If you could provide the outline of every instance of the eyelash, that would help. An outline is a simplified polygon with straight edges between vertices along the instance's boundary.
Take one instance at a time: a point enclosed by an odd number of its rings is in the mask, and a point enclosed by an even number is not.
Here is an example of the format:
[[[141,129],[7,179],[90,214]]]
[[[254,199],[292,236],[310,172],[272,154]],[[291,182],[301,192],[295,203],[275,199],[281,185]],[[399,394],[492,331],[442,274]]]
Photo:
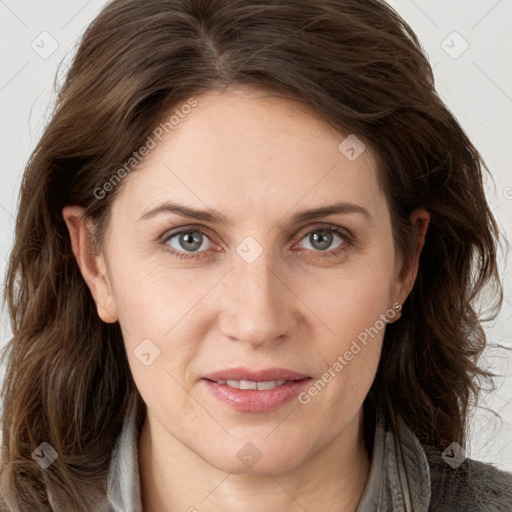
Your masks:
[[[329,231],[337,235],[344,240],[343,242],[339,247],[334,250],[328,251],[314,251],[307,249],[300,249],[298,253],[309,252],[319,253],[317,254],[321,257],[334,257],[345,251],[356,243],[352,235],[337,226],[328,225],[326,226],[318,226],[305,233],[299,240],[300,243],[306,236],[319,231]],[[183,233],[198,232],[210,239],[207,232],[202,229],[192,227],[188,227],[174,231],[164,236],[163,243],[171,256],[178,259],[198,259],[204,257],[208,257],[207,250],[186,253],[188,252],[177,251],[169,246],[168,242],[173,238]]]

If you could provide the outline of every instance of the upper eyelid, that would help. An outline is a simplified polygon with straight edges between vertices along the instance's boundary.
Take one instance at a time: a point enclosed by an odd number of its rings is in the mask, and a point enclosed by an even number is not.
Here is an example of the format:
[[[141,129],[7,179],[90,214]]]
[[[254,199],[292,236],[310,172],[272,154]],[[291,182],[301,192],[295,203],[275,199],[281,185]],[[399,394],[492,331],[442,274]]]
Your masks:
[[[165,242],[177,235],[183,233],[183,232],[198,231],[202,233],[210,236],[211,230],[205,226],[201,225],[191,225],[189,226],[177,227],[165,232],[162,236],[161,239]]]

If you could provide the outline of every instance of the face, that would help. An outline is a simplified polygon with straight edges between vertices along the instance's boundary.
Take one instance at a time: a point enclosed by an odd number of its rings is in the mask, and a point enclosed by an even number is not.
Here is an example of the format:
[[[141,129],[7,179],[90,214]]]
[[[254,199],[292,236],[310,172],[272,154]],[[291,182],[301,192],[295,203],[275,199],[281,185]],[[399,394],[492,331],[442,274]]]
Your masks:
[[[119,320],[134,380],[148,408],[148,417],[158,431],[224,472],[282,472],[296,467],[315,456],[353,426],[377,369],[387,317],[394,302],[403,303],[409,290],[394,248],[387,199],[378,186],[376,164],[368,146],[354,160],[362,146],[354,146],[353,136],[338,148],[347,136],[328,127],[305,106],[273,97],[241,91],[221,94],[213,92],[197,97],[197,106],[157,143],[138,168],[125,177],[113,206],[101,257],[106,283],[93,291],[105,321]],[[252,468],[248,457],[262,458]],[[195,216],[184,209],[204,212]]]

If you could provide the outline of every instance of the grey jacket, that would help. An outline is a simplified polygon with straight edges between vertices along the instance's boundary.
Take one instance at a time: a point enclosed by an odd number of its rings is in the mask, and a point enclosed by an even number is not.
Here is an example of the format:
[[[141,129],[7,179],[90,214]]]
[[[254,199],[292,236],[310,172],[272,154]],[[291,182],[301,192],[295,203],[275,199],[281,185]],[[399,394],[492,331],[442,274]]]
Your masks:
[[[512,511],[512,474],[500,471],[490,465],[467,459],[454,469],[442,458],[441,453],[425,451],[412,431],[402,424],[399,429],[401,441],[397,442],[391,430],[380,415],[377,420],[369,477],[357,512],[443,512]],[[138,462],[138,431],[133,410],[128,414],[113,451],[109,471],[107,501],[101,509],[105,512],[142,512]]]

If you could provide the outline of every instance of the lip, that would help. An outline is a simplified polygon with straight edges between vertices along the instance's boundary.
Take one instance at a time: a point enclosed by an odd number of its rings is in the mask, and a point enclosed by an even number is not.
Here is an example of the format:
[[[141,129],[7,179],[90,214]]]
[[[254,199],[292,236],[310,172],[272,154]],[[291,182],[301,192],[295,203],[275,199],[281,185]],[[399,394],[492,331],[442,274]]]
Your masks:
[[[274,368],[258,370],[243,368],[232,368],[211,373],[203,377],[201,381],[215,398],[234,409],[241,412],[267,412],[275,410],[283,406],[297,396],[311,382],[311,377],[292,370],[281,368]],[[244,390],[230,387],[226,384],[218,384],[218,380],[239,380],[262,381],[285,380],[285,384],[269,390]]]
[[[307,378],[310,376],[288,369],[282,368],[273,368],[257,370],[243,367],[237,367],[229,369],[221,370],[203,376],[203,378],[213,381],[226,380],[236,380],[267,381],[278,380],[295,381]]]

